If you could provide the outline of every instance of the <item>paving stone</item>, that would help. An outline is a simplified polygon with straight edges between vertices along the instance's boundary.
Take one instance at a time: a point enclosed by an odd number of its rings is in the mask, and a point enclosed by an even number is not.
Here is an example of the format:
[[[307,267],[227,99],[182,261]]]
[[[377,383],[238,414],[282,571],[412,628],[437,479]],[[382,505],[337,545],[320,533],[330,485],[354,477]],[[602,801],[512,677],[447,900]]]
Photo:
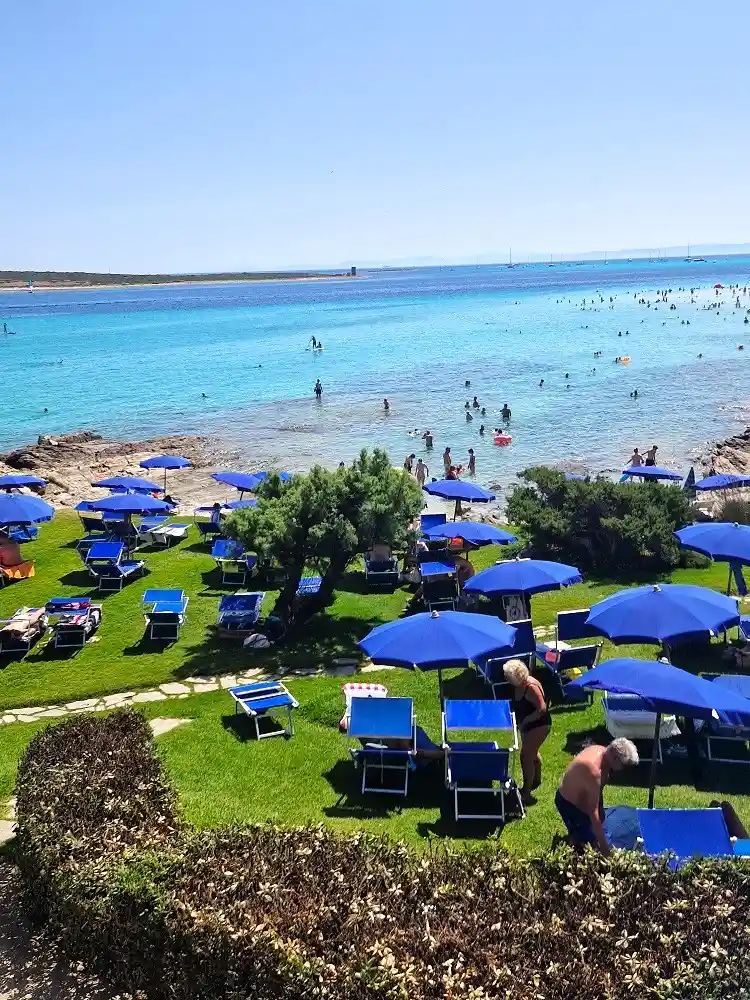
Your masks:
[[[357,670],[357,664],[356,663],[343,663],[323,671],[326,676],[332,676],[336,677],[353,675]]]
[[[158,717],[150,721],[149,725],[155,737],[171,731],[176,728],[185,724],[193,720],[185,718]]]
[[[190,693],[190,688],[185,685],[185,684],[177,682],[172,682],[160,685],[159,690],[163,692],[164,694],[172,696]]]
[[[240,674],[237,678],[239,682],[248,682],[263,676],[264,672],[262,668],[255,668]]]
[[[133,703],[141,703],[161,701],[167,699],[167,695],[157,690],[153,690],[149,691],[145,691],[135,695],[133,699]]]
[[[194,694],[200,694],[215,691],[219,689],[219,684],[216,682],[208,682],[206,683],[195,683],[192,689]]]
[[[200,684],[205,683],[213,679],[210,677],[189,677],[184,679],[184,683],[189,685]]]
[[[0,844],[10,841],[15,835],[15,822],[10,820],[0,820]],[[11,994],[2,994],[2,996],[11,996]]]
[[[362,673],[369,673],[387,670],[392,670],[397,668],[390,666],[383,666],[374,664],[370,664],[362,667],[360,671]]]
[[[95,707],[99,703],[100,699],[96,698],[92,698],[88,699],[76,701],[68,703],[64,707],[70,711],[77,711],[91,709]]]
[[[14,723],[18,721],[15,714],[4,714],[0,720],[0,724],[4,725]]]
[[[65,709],[53,707],[51,707],[42,712],[37,718],[60,718],[65,716],[68,714]]]
[[[13,796],[8,799],[5,808],[5,818],[9,820],[14,820],[16,817],[16,798],[17,797]]]
[[[220,678],[219,682],[222,689],[226,690],[232,687],[237,686],[237,678],[230,676]]]
[[[107,707],[116,707],[129,702],[135,696],[135,692],[127,691],[105,696],[102,703]]]

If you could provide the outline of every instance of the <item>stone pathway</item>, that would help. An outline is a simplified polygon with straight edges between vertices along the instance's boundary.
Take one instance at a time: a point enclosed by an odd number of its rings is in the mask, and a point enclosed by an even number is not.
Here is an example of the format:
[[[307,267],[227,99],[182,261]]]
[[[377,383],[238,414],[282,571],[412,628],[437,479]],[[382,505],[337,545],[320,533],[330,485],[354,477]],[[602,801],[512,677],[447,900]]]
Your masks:
[[[239,674],[213,677],[189,677],[180,682],[167,682],[156,688],[138,692],[126,691],[108,695],[62,703],[5,710],[0,717],[0,725],[62,718],[78,714],[105,711],[121,707],[136,706],[147,703],[187,698],[191,695],[211,692],[257,681],[277,679],[278,675],[267,674],[262,668],[254,668]],[[284,679],[298,679],[325,676],[342,677],[356,673],[357,660],[341,659],[330,669],[312,669],[285,672]],[[389,668],[365,666],[362,672]]]
[[[211,692],[257,681],[278,679],[280,675],[266,673],[261,667],[233,675],[206,677],[187,677],[183,681],[165,683],[156,688],[138,692],[127,691],[60,704],[54,704],[5,710],[0,717],[0,725],[22,722],[28,723],[49,719],[61,718],[83,713],[97,712],[172,699],[185,699],[192,695]],[[322,677],[346,677],[356,673],[358,661],[352,658],[342,657],[334,659],[332,667],[292,670],[284,673],[282,678],[291,680]],[[554,637],[556,627],[552,625],[535,629],[536,638],[542,641]],[[361,674],[396,669],[368,663],[359,669]]]

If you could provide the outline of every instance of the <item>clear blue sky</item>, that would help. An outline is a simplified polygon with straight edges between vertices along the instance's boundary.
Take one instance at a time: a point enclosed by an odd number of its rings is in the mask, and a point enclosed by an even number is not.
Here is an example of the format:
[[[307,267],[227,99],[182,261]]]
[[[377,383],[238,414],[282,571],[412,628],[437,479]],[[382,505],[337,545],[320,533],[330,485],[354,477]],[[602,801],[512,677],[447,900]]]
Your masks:
[[[4,5],[0,67],[0,268],[163,271],[322,266],[423,257],[453,260],[488,254],[576,251],[750,240],[750,139],[748,129],[750,6],[746,0],[623,0],[619,2],[475,0],[383,0],[375,5],[341,0],[276,0],[268,4],[221,0],[129,0],[125,2],[34,0]]]

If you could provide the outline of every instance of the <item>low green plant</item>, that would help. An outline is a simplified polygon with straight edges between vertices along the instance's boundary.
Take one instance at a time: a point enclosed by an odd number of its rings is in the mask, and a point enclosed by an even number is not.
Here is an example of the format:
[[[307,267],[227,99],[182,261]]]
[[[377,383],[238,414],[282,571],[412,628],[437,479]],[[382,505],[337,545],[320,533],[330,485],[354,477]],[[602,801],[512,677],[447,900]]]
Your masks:
[[[653,483],[615,483],[603,478],[588,481],[567,479],[563,473],[546,467],[532,467],[519,475],[526,485],[516,485],[508,501],[507,512],[508,520],[519,528],[534,553],[572,563],[584,571],[609,576],[659,575],[671,571],[683,563],[683,553],[672,533],[691,521],[688,496],[681,488]]]

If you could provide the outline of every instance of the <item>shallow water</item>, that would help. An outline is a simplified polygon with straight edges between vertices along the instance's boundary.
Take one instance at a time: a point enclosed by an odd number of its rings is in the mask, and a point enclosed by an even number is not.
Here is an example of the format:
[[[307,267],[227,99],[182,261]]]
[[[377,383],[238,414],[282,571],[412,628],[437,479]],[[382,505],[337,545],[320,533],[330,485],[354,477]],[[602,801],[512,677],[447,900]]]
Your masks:
[[[455,459],[465,461],[469,446],[476,450],[479,481],[504,483],[530,462],[576,459],[595,469],[620,469],[635,445],[660,444],[660,461],[685,470],[690,452],[747,424],[750,398],[750,326],[744,323],[750,295],[741,294],[741,310],[727,289],[716,296],[712,285],[750,282],[750,258],[736,256],[699,263],[642,261],[556,265],[432,268],[366,274],[357,280],[0,294],[0,317],[17,336],[0,337],[0,355],[6,391],[0,400],[0,447],[80,427],[94,427],[107,435],[136,437],[165,432],[198,432],[223,437],[248,457],[300,470],[316,459],[332,464],[351,457],[364,445],[383,444],[397,465],[410,450],[421,454],[421,440],[407,437],[407,429],[430,427],[435,437],[432,472],[439,473],[442,448],[449,444]],[[491,432],[506,400],[513,411],[510,448],[494,447]],[[482,417],[465,422],[464,401],[476,395],[487,409],[485,438],[478,434]],[[677,309],[656,301],[655,290],[666,288]],[[321,354],[306,349],[312,334],[325,343]],[[325,387],[319,404],[312,391],[317,377]],[[633,357],[628,367],[613,363],[617,354]],[[690,286],[701,290],[691,305]],[[642,292],[652,305],[638,304]],[[704,308],[721,300],[721,310]]]

